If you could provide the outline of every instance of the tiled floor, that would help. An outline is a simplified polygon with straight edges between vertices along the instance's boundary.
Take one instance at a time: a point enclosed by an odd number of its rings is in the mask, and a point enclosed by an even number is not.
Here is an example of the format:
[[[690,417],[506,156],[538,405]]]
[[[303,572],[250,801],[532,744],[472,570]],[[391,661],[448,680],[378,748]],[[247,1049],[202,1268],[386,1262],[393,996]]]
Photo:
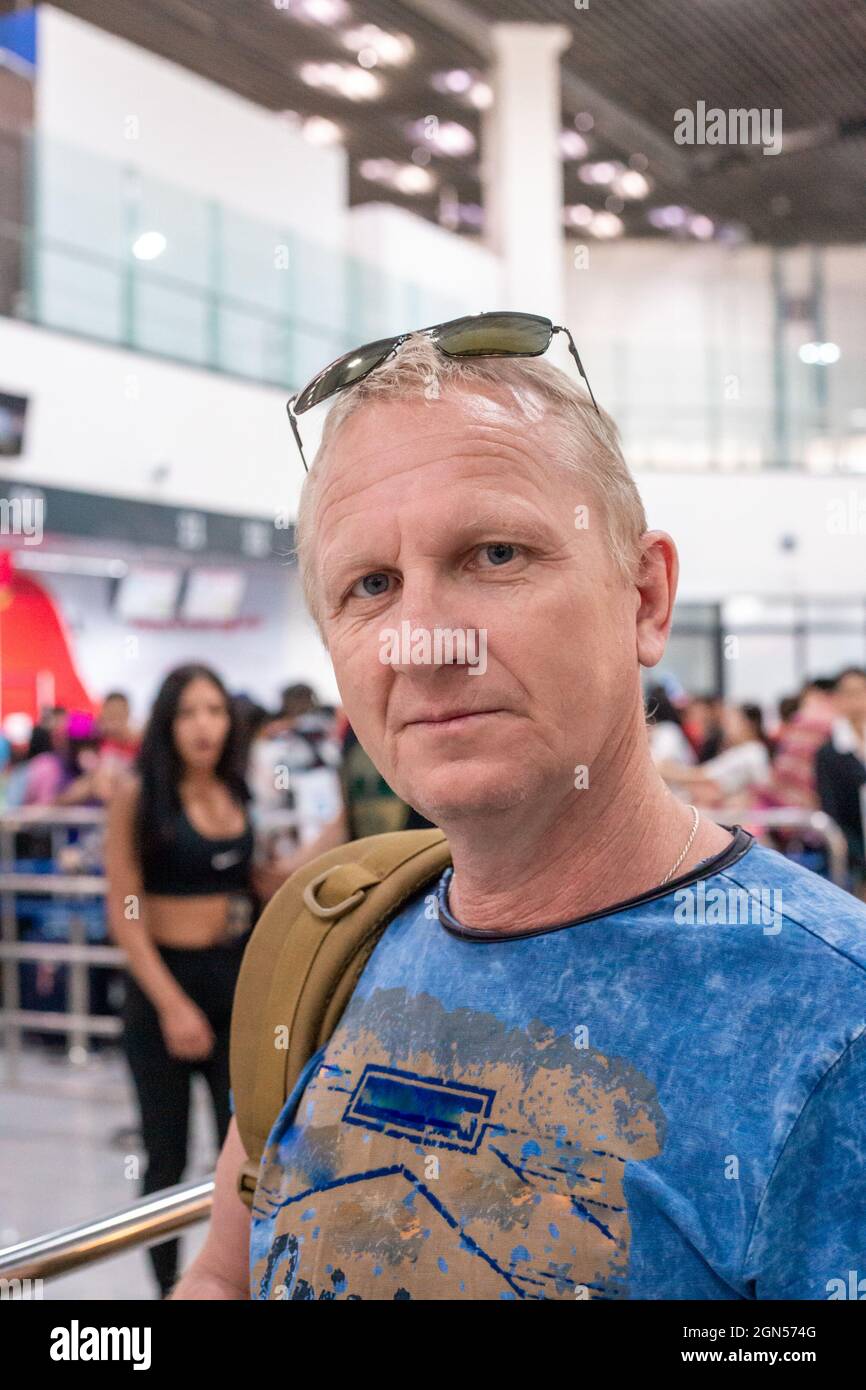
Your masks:
[[[134,1099],[123,1059],[116,1053],[101,1053],[83,1067],[71,1067],[65,1060],[33,1049],[24,1052],[16,1087],[8,1086],[5,1056],[0,1051],[0,1248],[130,1205],[140,1192],[137,1178],[128,1175],[132,1155],[144,1166],[135,1132],[114,1138],[121,1128],[134,1131],[136,1120]],[[134,1251],[44,1283],[45,1299],[142,1300],[156,1297],[145,1252]],[[206,1089],[199,1078],[195,1078],[190,1154],[184,1181],[211,1174],[215,1163],[216,1147]],[[182,1269],[201,1246],[206,1228],[202,1222],[182,1237]]]

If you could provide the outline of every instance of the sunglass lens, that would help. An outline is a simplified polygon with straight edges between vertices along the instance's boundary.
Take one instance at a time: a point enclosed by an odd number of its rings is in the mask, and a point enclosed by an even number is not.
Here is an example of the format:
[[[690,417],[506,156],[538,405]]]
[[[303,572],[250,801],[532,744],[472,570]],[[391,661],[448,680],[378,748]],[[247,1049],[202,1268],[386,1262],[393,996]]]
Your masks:
[[[393,348],[396,338],[389,338],[368,344],[343,355],[323,369],[304,389],[298,396],[294,406],[295,413],[300,414],[316,405],[338,391],[362,379],[384,360]]]
[[[502,355],[529,356],[542,354],[550,344],[552,333],[552,324],[550,320],[530,315],[502,313],[492,313],[454,320],[436,329],[432,335],[439,349],[449,356],[493,356]]]

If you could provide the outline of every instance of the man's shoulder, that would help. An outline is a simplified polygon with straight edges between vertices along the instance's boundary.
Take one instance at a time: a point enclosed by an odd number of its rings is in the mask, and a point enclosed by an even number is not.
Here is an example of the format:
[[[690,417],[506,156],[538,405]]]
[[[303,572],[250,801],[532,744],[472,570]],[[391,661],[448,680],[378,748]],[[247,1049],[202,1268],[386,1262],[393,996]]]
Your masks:
[[[779,932],[780,939],[787,935],[790,944],[800,951],[804,950],[847,959],[866,983],[866,906],[852,895],[814,872],[790,860],[774,850],[756,844],[741,859],[722,871],[720,875],[749,893],[771,895],[772,906],[790,932]]]

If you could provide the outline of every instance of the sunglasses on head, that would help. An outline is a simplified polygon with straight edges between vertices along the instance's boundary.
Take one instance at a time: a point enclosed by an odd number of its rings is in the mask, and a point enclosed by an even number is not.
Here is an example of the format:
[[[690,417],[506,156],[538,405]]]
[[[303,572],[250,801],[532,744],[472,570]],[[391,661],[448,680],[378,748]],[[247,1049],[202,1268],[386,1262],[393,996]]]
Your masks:
[[[297,420],[298,416],[343,390],[360,382],[395,353],[402,344],[419,332],[427,335],[438,350],[448,357],[533,357],[545,354],[555,333],[565,333],[570,352],[586,385],[593,406],[599,410],[570,331],[542,316],[515,312],[493,312],[463,317],[425,328],[368,343],[342,355],[323,369],[299,392],[288,400],[287,412],[304,467],[308,471]]]

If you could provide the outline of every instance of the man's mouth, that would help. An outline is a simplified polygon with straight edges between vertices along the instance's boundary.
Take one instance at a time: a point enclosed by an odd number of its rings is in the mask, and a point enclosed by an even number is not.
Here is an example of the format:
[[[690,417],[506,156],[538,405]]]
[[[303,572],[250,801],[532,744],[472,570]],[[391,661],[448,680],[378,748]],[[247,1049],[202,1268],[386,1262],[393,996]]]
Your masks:
[[[429,712],[406,721],[406,727],[413,727],[441,732],[458,730],[475,726],[482,720],[506,713],[503,709],[480,710],[456,709],[456,710]]]

